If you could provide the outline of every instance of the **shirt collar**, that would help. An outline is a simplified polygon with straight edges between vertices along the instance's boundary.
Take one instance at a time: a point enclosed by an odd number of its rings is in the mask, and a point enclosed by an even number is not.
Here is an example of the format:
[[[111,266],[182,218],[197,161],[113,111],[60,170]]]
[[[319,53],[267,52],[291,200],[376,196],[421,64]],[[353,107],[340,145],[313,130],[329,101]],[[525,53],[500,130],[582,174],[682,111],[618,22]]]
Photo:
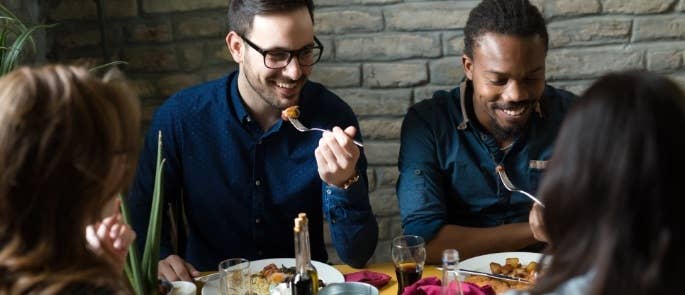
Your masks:
[[[465,130],[469,125],[471,120],[468,115],[467,106],[467,99],[472,99],[473,92],[472,89],[472,83],[467,79],[466,79],[460,83],[459,92],[460,90],[460,104],[462,116],[462,119],[460,123],[457,128],[459,130]],[[542,96],[538,101],[535,106],[535,113],[537,113],[540,118],[545,118],[541,107],[541,103],[544,99],[546,92],[546,88]],[[471,106],[473,105],[471,102]]]
[[[236,113],[236,115],[239,120],[243,124],[252,120],[243,103],[242,98],[238,90],[238,79],[240,72],[236,70],[236,74],[230,82],[230,97],[231,103]]]

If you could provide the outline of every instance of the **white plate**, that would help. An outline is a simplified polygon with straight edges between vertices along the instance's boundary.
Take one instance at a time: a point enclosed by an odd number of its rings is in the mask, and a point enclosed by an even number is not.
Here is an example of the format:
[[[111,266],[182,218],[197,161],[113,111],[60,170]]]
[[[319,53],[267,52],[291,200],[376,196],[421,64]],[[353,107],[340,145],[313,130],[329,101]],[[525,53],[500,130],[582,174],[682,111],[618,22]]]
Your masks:
[[[316,261],[312,261],[313,266],[316,268],[319,279],[323,281],[325,284],[334,283],[340,283],[344,282],[344,277],[341,272],[331,266],[321,262]],[[275,258],[273,259],[265,259],[253,261],[250,261],[250,270],[251,274],[259,272],[267,265],[272,263],[276,265],[280,268],[282,265],[286,267],[291,267],[295,266],[295,258]],[[205,284],[202,290],[202,295],[218,295],[218,288],[219,280],[212,280]]]
[[[540,253],[526,252],[502,252],[500,253],[495,253],[483,255],[464,260],[459,263],[459,268],[490,273],[490,263],[495,262],[504,265],[506,258],[518,258],[520,263],[524,266],[533,261],[539,263],[542,256]]]

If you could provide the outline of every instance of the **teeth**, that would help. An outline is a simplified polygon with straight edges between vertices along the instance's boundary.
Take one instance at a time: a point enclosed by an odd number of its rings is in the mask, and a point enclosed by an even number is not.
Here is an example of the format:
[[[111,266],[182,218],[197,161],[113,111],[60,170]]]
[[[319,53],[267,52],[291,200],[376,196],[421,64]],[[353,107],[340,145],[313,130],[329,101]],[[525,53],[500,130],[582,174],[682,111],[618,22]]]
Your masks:
[[[510,116],[519,116],[525,112],[526,108],[520,108],[516,109],[502,109],[502,111],[506,114]]]
[[[278,87],[290,89],[294,88],[296,85],[296,83],[291,83],[277,82],[276,84]]]

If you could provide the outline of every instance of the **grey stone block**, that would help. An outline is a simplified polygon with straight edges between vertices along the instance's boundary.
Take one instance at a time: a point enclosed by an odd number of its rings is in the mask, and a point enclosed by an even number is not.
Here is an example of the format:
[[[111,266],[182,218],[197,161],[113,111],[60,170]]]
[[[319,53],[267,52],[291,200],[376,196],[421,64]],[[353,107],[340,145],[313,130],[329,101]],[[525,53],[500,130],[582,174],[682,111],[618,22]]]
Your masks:
[[[432,30],[442,30],[463,28],[466,22],[470,10],[479,3],[475,1],[440,1],[438,2],[414,3],[406,3],[389,6],[384,8],[384,13],[387,29],[399,31]]]
[[[357,116],[376,115],[403,115],[409,106],[411,98],[411,89],[393,89],[381,90],[359,89],[338,89],[333,91],[337,94],[350,105]]]
[[[366,35],[360,36],[342,36],[336,39],[336,58],[340,61],[387,61],[412,58],[424,58],[437,57],[441,55],[440,39],[438,34],[397,33],[385,34]]]
[[[385,88],[406,87],[424,84],[428,81],[428,76],[425,62],[416,62],[404,63],[393,63],[365,64],[363,67],[363,75],[364,85],[371,88]]]
[[[348,9],[323,10],[315,12],[315,29],[318,34],[322,34],[364,32],[375,32],[383,29],[383,17],[380,9],[375,8],[357,9],[348,8]]]

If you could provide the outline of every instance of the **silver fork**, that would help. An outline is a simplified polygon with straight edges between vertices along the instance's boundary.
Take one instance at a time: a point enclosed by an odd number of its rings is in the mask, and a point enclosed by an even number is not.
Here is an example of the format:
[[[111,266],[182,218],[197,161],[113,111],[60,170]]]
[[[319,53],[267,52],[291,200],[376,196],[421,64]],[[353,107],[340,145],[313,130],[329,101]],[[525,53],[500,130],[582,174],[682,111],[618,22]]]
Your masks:
[[[544,208],[545,207],[543,203],[541,201],[531,194],[518,188],[515,186],[513,184],[508,177],[503,166],[499,165],[495,168],[503,184],[506,189],[512,192],[517,192],[522,194],[533,200],[535,202]]]
[[[313,131],[330,132],[330,130],[327,130],[319,128],[309,128],[303,125],[298,119],[294,118],[288,118],[288,120],[298,131],[302,132]],[[363,144],[355,140],[353,140],[354,144],[355,144],[360,147],[363,147]]]

